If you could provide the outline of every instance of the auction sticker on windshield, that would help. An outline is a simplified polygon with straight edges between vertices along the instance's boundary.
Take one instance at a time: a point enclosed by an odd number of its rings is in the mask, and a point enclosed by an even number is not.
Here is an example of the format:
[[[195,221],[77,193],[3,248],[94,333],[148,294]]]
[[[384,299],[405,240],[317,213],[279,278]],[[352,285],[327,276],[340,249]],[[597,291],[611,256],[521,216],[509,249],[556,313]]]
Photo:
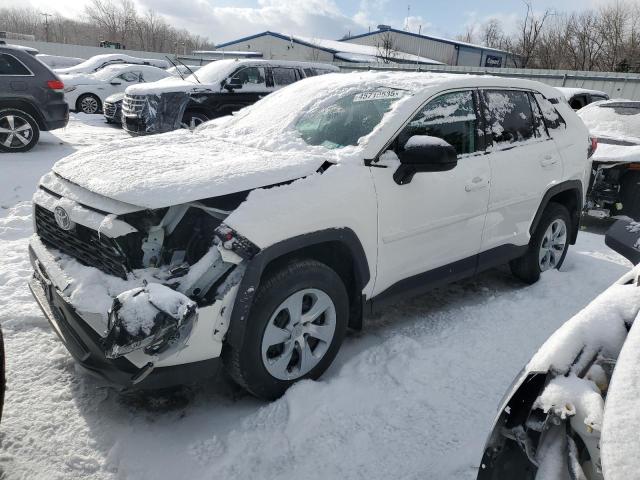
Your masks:
[[[368,91],[356,94],[353,98],[353,102],[357,102],[377,100],[386,99],[396,99],[400,97],[402,93],[398,90],[394,90],[391,89],[387,90],[380,90]]]

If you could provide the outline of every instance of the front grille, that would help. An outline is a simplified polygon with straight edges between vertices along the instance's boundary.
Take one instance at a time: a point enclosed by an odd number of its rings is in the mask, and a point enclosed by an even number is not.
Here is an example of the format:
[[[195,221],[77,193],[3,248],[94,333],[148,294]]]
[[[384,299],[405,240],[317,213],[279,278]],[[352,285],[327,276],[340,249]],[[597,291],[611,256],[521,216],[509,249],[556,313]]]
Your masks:
[[[105,116],[109,118],[113,118],[115,117],[117,108],[115,104],[107,102],[105,102],[103,106],[104,117]]]
[[[123,113],[126,115],[139,115],[143,111],[147,98],[145,95],[133,95],[125,94],[122,107]]]
[[[42,241],[47,244],[76,259],[85,265],[97,268],[105,273],[125,279],[127,275],[127,259],[116,241],[104,235],[100,235],[97,231],[79,224],[75,225],[74,229],[67,231],[59,227],[52,212],[36,204],[35,209],[36,231]]]

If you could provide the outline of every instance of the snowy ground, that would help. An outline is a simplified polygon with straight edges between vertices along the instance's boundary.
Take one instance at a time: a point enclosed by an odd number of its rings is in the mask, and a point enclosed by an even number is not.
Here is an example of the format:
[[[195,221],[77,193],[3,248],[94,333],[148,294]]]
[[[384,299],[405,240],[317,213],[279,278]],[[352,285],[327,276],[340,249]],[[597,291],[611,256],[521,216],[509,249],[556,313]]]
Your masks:
[[[513,280],[505,269],[497,269],[387,310],[381,315],[367,320],[364,332],[349,337],[331,369],[317,382],[301,382],[278,401],[268,404],[246,396],[223,379],[211,385],[201,385],[183,393],[188,403],[174,395],[166,398],[170,405],[151,405],[141,397],[122,397],[79,371],[31,298],[26,282],[31,274],[26,247],[32,229],[29,199],[39,177],[59,158],[85,145],[126,135],[122,131],[103,124],[100,117],[75,116],[65,130],[43,135],[40,145],[27,155],[0,155],[0,321],[5,334],[8,376],[7,402],[0,430],[0,478],[7,479],[248,479],[407,478],[474,479],[485,437],[491,426],[497,403],[513,378],[547,336],[626,271],[631,265],[606,247],[600,234],[583,232],[570,251],[562,271],[549,273],[535,286],[524,287]]]

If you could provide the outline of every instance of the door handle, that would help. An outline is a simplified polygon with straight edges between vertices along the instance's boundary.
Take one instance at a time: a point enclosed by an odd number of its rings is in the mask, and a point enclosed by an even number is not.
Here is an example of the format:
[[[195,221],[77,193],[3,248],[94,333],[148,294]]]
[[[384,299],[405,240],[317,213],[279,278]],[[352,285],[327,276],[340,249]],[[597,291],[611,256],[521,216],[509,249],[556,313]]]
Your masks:
[[[489,183],[485,178],[477,176],[477,177],[472,178],[471,183],[467,183],[465,186],[465,191],[468,192],[476,191],[487,187]]]
[[[558,161],[557,157],[550,155],[545,155],[540,161],[540,165],[543,167],[547,167],[552,166],[558,163]]]

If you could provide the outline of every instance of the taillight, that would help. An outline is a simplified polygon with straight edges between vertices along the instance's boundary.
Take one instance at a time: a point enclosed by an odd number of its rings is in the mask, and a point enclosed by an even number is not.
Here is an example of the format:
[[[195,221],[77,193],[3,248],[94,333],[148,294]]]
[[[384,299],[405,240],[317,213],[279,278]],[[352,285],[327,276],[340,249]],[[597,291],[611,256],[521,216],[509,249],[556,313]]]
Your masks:
[[[59,92],[63,92],[64,90],[64,84],[62,81],[58,80],[50,80],[46,82],[48,88],[55,91]]]
[[[589,137],[590,141],[589,147],[588,150],[588,158],[590,158],[596,151],[598,146],[598,142],[596,137]]]

